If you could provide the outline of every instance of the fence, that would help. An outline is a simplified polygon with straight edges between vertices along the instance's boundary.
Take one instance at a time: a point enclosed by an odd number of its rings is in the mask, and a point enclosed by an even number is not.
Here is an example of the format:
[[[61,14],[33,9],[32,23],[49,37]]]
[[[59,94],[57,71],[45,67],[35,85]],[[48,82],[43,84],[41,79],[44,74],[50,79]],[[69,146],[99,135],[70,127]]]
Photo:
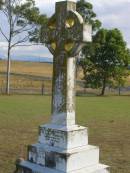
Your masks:
[[[50,95],[52,92],[52,79],[51,77],[43,76],[45,77],[39,76],[29,75],[27,74],[11,73],[10,82],[10,93],[13,94],[35,94]],[[6,73],[2,72],[0,72],[0,94],[4,94],[6,91]],[[84,84],[83,81],[78,80],[77,83],[77,90],[79,93],[81,89],[82,92]]]
[[[37,76],[26,74],[15,73],[11,73],[10,84],[10,93],[13,94],[35,94],[46,95],[50,95],[52,92],[52,78],[50,77],[44,76]],[[76,89],[77,95],[83,96],[88,95],[97,95],[101,92],[100,91],[99,89],[93,89],[89,88],[89,89],[84,88],[84,81],[78,80],[77,81]],[[123,95],[129,95],[130,93],[130,86],[126,86],[128,87],[114,88],[106,87],[106,94],[118,95],[119,93],[119,92]],[[4,94],[6,91],[6,75],[4,72],[0,72],[0,94]]]

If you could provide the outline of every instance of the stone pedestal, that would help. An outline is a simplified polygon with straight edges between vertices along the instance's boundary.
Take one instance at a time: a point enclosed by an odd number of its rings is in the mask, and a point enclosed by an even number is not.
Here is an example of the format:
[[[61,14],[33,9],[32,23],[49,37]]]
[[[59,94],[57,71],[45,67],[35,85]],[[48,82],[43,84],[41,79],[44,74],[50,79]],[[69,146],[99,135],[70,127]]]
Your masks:
[[[18,173],[109,173],[108,166],[100,164],[99,161],[99,148],[95,146],[88,145],[88,139],[87,128],[85,127],[80,126],[76,125],[70,126],[69,127],[51,124],[46,124],[48,125],[40,126],[39,131],[39,137],[38,142],[39,143],[28,146],[28,150],[27,161],[21,161],[23,162],[17,164]]]

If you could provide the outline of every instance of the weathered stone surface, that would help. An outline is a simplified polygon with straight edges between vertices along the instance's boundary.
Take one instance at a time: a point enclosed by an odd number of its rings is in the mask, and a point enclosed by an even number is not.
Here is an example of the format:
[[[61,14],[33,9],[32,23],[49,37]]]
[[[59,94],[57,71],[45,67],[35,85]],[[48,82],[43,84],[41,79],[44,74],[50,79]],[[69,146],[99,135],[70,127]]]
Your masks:
[[[62,125],[74,125],[75,123],[75,82],[75,65],[76,61],[75,58],[68,58],[63,54],[61,54],[55,58],[54,59],[54,67],[53,71],[54,75],[53,80],[53,88],[52,111],[52,122],[53,124]],[[70,68],[67,68],[68,67]]]
[[[78,147],[87,145],[88,144],[88,140],[87,129],[86,127],[79,126],[77,125],[71,126],[67,128],[65,127],[67,126],[57,126],[52,124],[48,124],[40,127],[39,139],[39,143],[44,144],[50,146],[58,147],[64,149],[70,149]]]
[[[75,124],[75,77],[76,57],[74,57],[78,54],[82,47],[84,42],[88,42],[91,41],[91,26],[83,23],[83,19],[80,14],[76,12],[76,3],[72,1],[63,1],[61,2],[57,2],[56,5],[56,12],[50,19],[48,24],[48,28],[46,32],[46,34],[44,34],[44,41],[53,55],[54,55],[53,76],[53,85],[52,112],[52,122],[53,124],[70,126]]]
[[[96,165],[99,163],[99,148],[94,146],[86,145],[87,146],[78,147],[73,149],[65,150],[55,147],[46,146],[42,144],[37,144],[29,146],[28,159],[30,161],[37,164],[51,168],[61,171],[66,172],[77,170],[87,166]]]

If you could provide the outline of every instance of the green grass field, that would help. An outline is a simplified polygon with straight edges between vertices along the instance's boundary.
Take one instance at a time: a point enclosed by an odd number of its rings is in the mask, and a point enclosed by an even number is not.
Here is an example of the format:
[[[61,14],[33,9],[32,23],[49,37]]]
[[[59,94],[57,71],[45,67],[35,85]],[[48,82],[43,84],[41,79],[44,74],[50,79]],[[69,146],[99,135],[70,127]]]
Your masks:
[[[100,156],[100,161],[113,167],[111,173],[130,173],[130,97],[121,97],[77,97],[77,120],[78,124],[83,125],[88,127],[89,133],[89,142],[90,144],[99,146],[101,151]],[[17,157],[22,157],[26,158],[26,153],[27,145],[37,142],[38,132],[38,126],[45,123],[49,121],[50,113],[50,104],[51,100],[50,97],[44,96],[19,96],[0,96],[0,173],[12,173],[14,169],[14,163]]]

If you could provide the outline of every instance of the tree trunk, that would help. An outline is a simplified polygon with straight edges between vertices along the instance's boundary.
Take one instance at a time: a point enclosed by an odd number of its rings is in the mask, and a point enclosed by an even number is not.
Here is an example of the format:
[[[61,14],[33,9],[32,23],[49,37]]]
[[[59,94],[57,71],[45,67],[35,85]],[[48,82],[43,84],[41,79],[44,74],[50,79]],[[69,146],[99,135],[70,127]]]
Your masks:
[[[10,44],[9,42],[8,51],[7,64],[7,75],[6,88],[6,94],[10,95],[8,94],[10,94],[10,68],[11,64],[10,53],[11,49],[10,48]]]
[[[8,8],[9,20],[9,25],[10,29],[9,32],[8,47],[7,62],[7,74],[6,89],[6,94],[8,94],[9,96],[10,92],[10,73],[11,59],[10,54],[11,56],[11,47],[12,35],[13,31],[12,33],[13,29],[12,24],[12,11],[11,4],[11,0],[9,0],[9,8],[8,6],[9,10]]]
[[[104,96],[105,92],[106,84],[106,77],[104,77],[103,81],[103,85],[101,93],[101,96]]]

